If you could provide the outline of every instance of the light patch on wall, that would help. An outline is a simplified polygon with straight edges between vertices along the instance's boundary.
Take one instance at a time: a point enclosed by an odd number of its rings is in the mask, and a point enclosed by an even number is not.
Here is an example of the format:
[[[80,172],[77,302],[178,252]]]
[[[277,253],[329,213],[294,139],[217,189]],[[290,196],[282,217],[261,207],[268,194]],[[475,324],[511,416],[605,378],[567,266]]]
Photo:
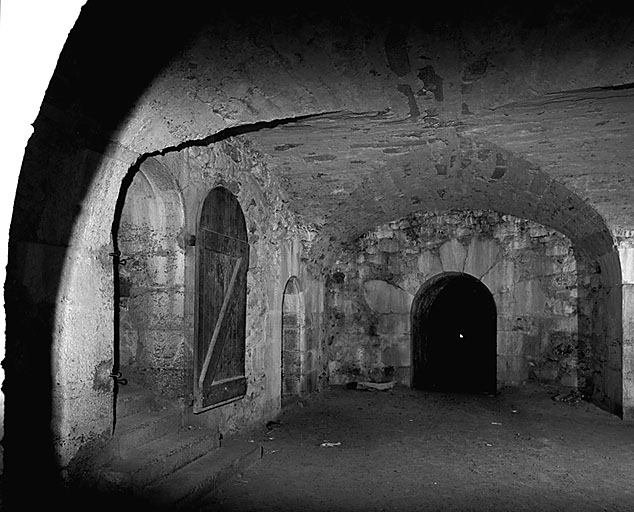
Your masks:
[[[382,314],[396,313],[397,314],[408,314],[410,310],[413,299],[413,295],[399,288],[384,281],[378,280],[371,280],[364,283],[364,296],[367,304],[375,311]]]
[[[442,264],[444,271],[457,271],[462,272],[464,267],[466,256],[466,250],[459,241],[454,239],[447,242],[441,246],[439,251]]]
[[[619,247],[619,255],[621,263],[621,267],[623,279],[623,283],[634,284],[634,247],[626,246],[621,244]]]

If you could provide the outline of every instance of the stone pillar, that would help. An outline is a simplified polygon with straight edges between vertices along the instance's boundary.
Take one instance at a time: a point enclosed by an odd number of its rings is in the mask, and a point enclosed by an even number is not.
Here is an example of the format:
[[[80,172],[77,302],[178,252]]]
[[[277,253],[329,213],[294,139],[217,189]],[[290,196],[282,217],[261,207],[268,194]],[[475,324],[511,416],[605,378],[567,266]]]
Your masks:
[[[619,255],[621,264],[622,280],[623,341],[623,351],[622,355],[623,367],[623,419],[634,421],[634,231],[628,231],[619,241]]]

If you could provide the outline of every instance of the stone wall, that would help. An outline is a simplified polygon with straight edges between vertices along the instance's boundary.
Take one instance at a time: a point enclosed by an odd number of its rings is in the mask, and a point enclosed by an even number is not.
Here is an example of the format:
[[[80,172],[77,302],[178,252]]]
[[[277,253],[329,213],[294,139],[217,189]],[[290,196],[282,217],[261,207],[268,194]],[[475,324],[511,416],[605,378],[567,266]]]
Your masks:
[[[140,162],[139,155],[99,139],[85,141],[73,137],[56,124],[41,120],[31,143],[39,148],[29,153],[16,199],[16,215],[13,223],[7,286],[7,354],[5,388],[12,391],[5,404],[11,420],[5,424],[5,455],[18,479],[23,460],[40,460],[41,479],[60,478],[59,469],[96,455],[109,437],[113,426],[113,381],[110,376],[115,359],[115,280],[113,270],[113,224],[123,181]],[[191,410],[194,319],[195,247],[187,243],[196,230],[199,206],[211,188],[222,184],[237,196],[245,215],[251,248],[248,281],[246,344],[247,395],[243,400],[197,416],[194,420],[227,431],[275,416],[280,408],[281,306],[285,282],[296,275],[304,292],[306,350],[312,356],[306,370],[313,390],[323,379],[323,284],[317,274],[309,272],[303,260],[308,232],[289,208],[278,181],[268,171],[261,155],[236,138],[207,145],[192,145],[157,156],[143,159],[134,181],[144,184],[131,192],[120,226],[120,240],[126,266],[119,267],[123,296],[121,323],[125,331],[119,354],[123,363],[139,362],[153,386],[182,402],[186,412]]]
[[[195,145],[149,159],[140,166],[144,174],[160,176],[165,173],[171,176],[183,204],[184,218],[177,237],[180,242],[171,255],[183,252],[184,272],[182,285],[172,281],[169,288],[172,300],[161,301],[158,295],[151,301],[152,309],[159,311],[161,317],[180,329],[180,333],[167,339],[170,345],[168,362],[175,370],[178,385],[170,394],[183,399],[188,421],[213,427],[228,432],[275,416],[280,409],[281,387],[282,323],[284,290],[289,279],[295,277],[302,291],[304,324],[303,329],[304,372],[308,380],[304,387],[315,390],[321,370],[322,320],[323,288],[318,278],[305,267],[302,258],[307,242],[300,219],[289,210],[285,197],[277,181],[269,172],[260,154],[243,139],[237,136],[209,145]],[[228,188],[237,198],[244,213],[250,248],[250,258],[247,279],[246,350],[247,395],[241,400],[194,416],[191,411],[195,325],[196,275],[195,247],[187,242],[196,234],[199,208],[210,190],[217,186]],[[153,335],[162,334],[158,338],[159,353],[165,353],[163,332],[155,329]],[[143,279],[147,279],[155,265],[139,269]],[[165,305],[179,302],[179,312]],[[137,347],[138,355],[146,352]],[[167,384],[159,384],[161,390]]]
[[[623,341],[622,364],[623,372],[623,419],[634,420],[634,230],[621,230],[617,237],[622,273]]]
[[[178,187],[167,171],[154,168],[145,172],[139,169],[125,195],[125,201],[118,227],[118,248],[121,253],[118,270],[119,362],[125,378],[134,380],[167,397],[180,395],[186,385],[184,381],[187,367],[191,362],[187,355],[188,348],[184,336],[184,272],[185,252],[182,235],[184,211]]]
[[[533,222],[489,211],[452,211],[444,213],[416,214],[382,226],[364,236],[342,253],[330,276],[327,298],[329,379],[334,385],[361,379],[384,380],[393,379],[408,385],[410,377],[410,308],[415,294],[428,279],[443,272],[464,272],[479,278],[493,294],[497,308],[497,367],[498,385],[515,385],[531,379],[571,386],[584,385],[583,381],[588,372],[585,360],[579,361],[578,312],[579,287],[591,286],[592,276],[584,283],[578,281],[576,260],[570,242],[565,236]]]

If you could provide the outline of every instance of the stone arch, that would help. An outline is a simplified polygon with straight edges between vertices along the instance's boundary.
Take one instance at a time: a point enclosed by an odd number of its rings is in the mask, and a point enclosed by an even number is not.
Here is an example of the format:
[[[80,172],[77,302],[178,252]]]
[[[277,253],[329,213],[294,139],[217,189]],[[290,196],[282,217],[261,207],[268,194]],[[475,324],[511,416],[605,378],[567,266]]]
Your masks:
[[[288,280],[284,289],[282,304],[282,329],[281,352],[281,395],[283,404],[303,393],[302,384],[302,377],[304,362],[304,309],[303,298],[298,277],[292,276]]]
[[[411,311],[411,331],[412,365],[411,385],[415,388],[448,391],[496,392],[496,342],[497,312],[493,295],[481,281],[469,274],[458,272],[446,272],[435,276],[422,285],[413,301]]]
[[[187,364],[184,355],[184,269],[185,253],[180,239],[184,221],[184,208],[181,194],[175,181],[165,167],[149,162],[127,176],[122,186],[113,224],[113,242],[116,256],[114,263],[115,321],[114,372],[121,371],[124,377],[165,396],[181,395]]]

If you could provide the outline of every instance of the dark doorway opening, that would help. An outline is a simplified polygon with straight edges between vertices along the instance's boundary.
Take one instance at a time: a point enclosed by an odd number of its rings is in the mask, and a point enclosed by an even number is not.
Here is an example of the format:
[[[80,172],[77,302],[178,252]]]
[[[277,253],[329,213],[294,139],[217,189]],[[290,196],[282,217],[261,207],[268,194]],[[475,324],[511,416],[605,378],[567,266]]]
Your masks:
[[[495,393],[497,386],[496,344],[497,314],[494,298],[486,286],[478,279],[468,274],[451,272],[439,275],[426,282],[418,292],[413,302],[411,314],[412,330],[412,388],[454,392],[478,392]]]

